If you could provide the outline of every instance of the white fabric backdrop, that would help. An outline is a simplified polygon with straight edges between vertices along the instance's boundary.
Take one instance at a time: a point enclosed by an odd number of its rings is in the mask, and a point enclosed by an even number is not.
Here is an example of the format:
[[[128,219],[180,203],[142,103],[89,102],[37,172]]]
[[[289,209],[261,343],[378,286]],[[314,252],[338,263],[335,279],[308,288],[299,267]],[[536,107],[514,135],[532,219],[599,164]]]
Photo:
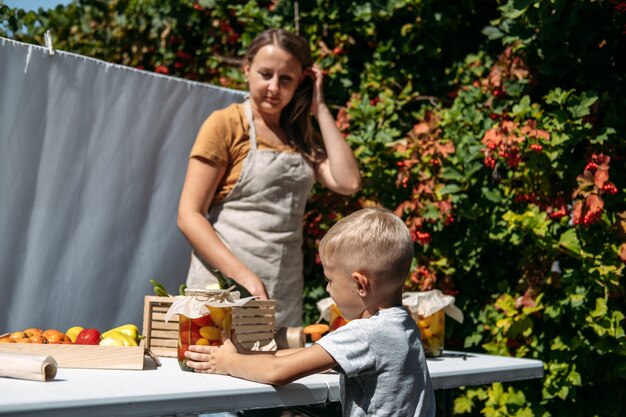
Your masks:
[[[141,328],[144,295],[153,294],[149,279],[156,279],[174,292],[185,279],[191,249],[176,227],[177,204],[187,165],[188,155],[200,125],[212,111],[244,98],[242,92],[155,74],[58,51],[53,56],[44,48],[0,38],[0,333],[32,327],[65,329],[74,325],[102,329],[134,321]]]

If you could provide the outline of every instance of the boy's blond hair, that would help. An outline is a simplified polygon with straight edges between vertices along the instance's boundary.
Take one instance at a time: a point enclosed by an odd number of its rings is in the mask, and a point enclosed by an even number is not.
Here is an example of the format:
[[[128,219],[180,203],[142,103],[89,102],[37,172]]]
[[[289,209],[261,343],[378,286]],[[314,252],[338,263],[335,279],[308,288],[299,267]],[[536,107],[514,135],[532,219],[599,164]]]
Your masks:
[[[366,208],[355,212],[339,221],[333,226],[329,230],[320,242],[319,249],[320,257],[325,266],[333,268],[340,268],[349,273],[356,272],[364,273],[375,279],[385,279],[395,281],[399,284],[404,282],[409,273],[414,254],[414,247],[409,230],[400,218],[388,210],[381,208]]]

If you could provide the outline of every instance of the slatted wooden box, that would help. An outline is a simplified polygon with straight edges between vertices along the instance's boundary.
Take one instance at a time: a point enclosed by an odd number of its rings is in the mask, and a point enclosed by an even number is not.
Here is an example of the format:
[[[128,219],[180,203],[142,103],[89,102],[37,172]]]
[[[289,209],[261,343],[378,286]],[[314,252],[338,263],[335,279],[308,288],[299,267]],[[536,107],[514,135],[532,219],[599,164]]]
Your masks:
[[[173,302],[173,297],[145,296],[144,303],[143,334],[145,338],[145,346],[155,355],[165,357],[177,357],[178,332],[178,315],[174,315],[167,323],[163,318]],[[275,321],[275,300],[253,300],[241,307],[234,307],[232,311],[232,328],[236,330],[237,340],[245,347],[252,348],[257,341],[261,348],[274,340],[276,330]]]
[[[18,353],[36,355],[52,356],[56,361],[59,368],[107,369],[143,370],[146,363],[146,355],[153,355],[145,347],[144,341],[138,346],[128,346],[122,347],[114,346],[60,344],[0,343],[0,352],[7,353]]]

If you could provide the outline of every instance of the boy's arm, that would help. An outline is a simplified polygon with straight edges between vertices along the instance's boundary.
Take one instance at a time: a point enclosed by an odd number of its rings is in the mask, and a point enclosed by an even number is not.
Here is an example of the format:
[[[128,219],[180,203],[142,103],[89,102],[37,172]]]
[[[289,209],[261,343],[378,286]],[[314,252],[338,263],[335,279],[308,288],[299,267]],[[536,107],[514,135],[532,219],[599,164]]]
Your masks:
[[[333,357],[318,345],[286,352],[279,351],[270,353],[249,355],[239,354],[228,340],[222,347],[200,346],[191,346],[186,354],[188,366],[192,368],[197,372],[227,374],[252,381],[276,385],[283,385],[302,377],[327,370],[337,365]]]

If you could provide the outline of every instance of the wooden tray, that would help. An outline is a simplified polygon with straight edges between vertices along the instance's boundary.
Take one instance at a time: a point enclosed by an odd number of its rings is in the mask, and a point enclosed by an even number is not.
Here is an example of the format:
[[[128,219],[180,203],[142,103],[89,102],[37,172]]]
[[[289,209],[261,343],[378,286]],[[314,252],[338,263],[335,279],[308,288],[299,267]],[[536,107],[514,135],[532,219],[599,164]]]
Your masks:
[[[11,353],[21,353],[35,355],[48,355],[53,357],[56,361],[59,368],[117,369],[140,370],[144,370],[144,361],[145,355],[150,355],[158,366],[158,358],[153,358],[151,354],[141,342],[140,346],[132,347],[105,346],[91,345],[10,343],[4,343],[0,344],[0,352]]]
[[[146,348],[156,355],[164,357],[177,357],[178,329],[178,316],[174,315],[167,323],[164,319],[165,314],[173,302],[173,297],[145,296],[144,301],[143,333]],[[273,341],[276,330],[275,323],[275,300],[254,300],[241,307],[234,307],[232,313],[232,326],[236,331],[237,339],[244,347],[251,348],[257,341],[261,347]]]

